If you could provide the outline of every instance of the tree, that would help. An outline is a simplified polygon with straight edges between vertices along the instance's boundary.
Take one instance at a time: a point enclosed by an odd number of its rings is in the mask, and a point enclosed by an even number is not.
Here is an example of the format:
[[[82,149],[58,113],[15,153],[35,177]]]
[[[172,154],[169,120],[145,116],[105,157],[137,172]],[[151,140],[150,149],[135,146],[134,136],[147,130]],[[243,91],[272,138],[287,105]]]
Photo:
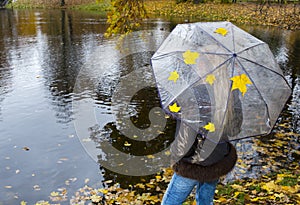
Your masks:
[[[140,26],[142,22],[147,16],[146,11],[143,0],[112,0],[111,3],[112,7],[110,12],[108,14],[108,18],[107,22],[109,23],[109,26],[107,30],[105,35],[108,37],[114,34],[118,33],[122,34],[126,34],[136,29]]]

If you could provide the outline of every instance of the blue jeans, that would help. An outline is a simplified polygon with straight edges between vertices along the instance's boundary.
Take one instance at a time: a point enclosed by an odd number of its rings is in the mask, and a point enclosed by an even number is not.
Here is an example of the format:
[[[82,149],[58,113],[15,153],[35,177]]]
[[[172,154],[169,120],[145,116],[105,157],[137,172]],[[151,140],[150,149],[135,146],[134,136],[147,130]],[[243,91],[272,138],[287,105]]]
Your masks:
[[[212,182],[208,182],[202,183],[198,181],[191,179],[183,177],[174,173],[174,174],[163,197],[163,199],[161,205],[180,205],[185,202],[186,199],[189,195],[195,186],[196,186],[196,194],[195,198],[196,198],[197,205],[212,205],[216,187],[218,182],[218,180],[216,180]]]

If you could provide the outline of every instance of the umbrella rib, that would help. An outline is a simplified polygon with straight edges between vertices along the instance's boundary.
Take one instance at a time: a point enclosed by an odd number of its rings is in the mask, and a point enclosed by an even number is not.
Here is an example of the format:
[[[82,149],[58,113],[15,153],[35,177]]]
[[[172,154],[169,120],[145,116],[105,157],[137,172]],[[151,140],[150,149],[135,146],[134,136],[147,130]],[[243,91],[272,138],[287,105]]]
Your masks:
[[[235,54],[241,54],[243,52],[253,48],[257,46],[265,44],[266,43],[263,42],[256,44],[248,47],[242,50]]]
[[[244,60],[254,64],[262,67],[276,74],[281,76],[281,74],[263,65],[256,62],[240,56],[238,57]],[[238,62],[242,65],[240,62],[240,61]],[[245,71],[244,67],[243,68]]]
[[[241,67],[250,79],[256,89],[260,96],[266,107],[267,115],[269,119],[270,117],[270,115],[268,107],[266,102],[262,96],[261,92],[260,91],[257,87],[253,80],[243,65],[239,60],[240,59],[236,59],[238,63],[239,63]]]
[[[213,40],[218,44],[229,52],[231,53],[233,52],[222,44],[219,42],[221,41],[219,41],[208,32],[202,28],[198,26],[198,28],[199,28],[205,33]]]
[[[213,69],[205,75],[202,77],[204,77],[212,73],[220,67],[232,59],[232,57],[229,58],[220,64],[218,65]]]

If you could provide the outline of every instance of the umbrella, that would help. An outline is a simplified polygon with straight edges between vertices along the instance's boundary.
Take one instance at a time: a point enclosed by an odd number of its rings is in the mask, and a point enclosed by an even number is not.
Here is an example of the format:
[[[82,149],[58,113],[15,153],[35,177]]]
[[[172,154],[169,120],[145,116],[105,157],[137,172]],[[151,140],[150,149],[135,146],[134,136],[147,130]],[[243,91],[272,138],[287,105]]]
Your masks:
[[[267,44],[229,22],[201,22],[197,23],[181,24],[176,26],[152,57],[151,61],[154,74],[161,100],[162,107],[166,112],[203,135],[211,141],[217,143],[221,140],[233,140],[260,135],[269,134],[291,93],[291,89]]]

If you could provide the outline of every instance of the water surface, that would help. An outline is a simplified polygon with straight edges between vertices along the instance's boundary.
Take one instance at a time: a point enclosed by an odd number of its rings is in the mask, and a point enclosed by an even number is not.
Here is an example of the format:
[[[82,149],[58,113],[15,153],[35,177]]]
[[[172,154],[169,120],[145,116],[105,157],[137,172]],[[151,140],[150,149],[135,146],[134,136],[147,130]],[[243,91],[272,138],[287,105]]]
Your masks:
[[[126,141],[118,131],[112,111],[111,98],[115,88],[122,77],[127,75],[134,70],[145,69],[141,73],[146,82],[153,82],[152,71],[147,67],[151,56],[168,34],[180,20],[156,19],[149,20],[143,27],[142,31],[131,36],[129,40],[122,42],[117,38],[106,39],[102,36],[107,26],[103,17],[95,14],[63,10],[0,10],[0,165],[0,204],[18,204],[22,199],[31,204],[42,199],[47,200],[50,193],[60,188],[67,188],[70,197],[78,188],[88,184],[92,186],[102,187],[101,181],[107,178],[96,159],[102,152],[97,143],[91,139],[96,136],[111,136],[116,147],[123,147],[124,153],[130,153],[141,154],[139,147],[143,146],[147,154],[155,152],[150,148],[164,149],[171,142],[172,138],[160,138],[155,142],[133,147],[124,147]],[[299,107],[300,91],[300,33],[265,27],[256,27],[240,26],[245,30],[269,44],[287,79],[293,89],[293,93],[280,119],[281,121],[288,120],[292,125],[289,131],[300,133]],[[151,88],[142,90],[134,99],[128,112],[128,116],[141,128],[149,126],[148,116],[142,113],[148,113],[150,107],[159,105],[159,100],[156,89]],[[96,124],[90,124],[90,129],[85,131],[86,135],[77,136],[74,121],[80,111],[72,109],[72,101],[78,102],[85,99],[89,101],[87,105],[92,107],[92,112],[96,119]],[[164,136],[171,136],[175,127],[173,122],[169,121]],[[75,92],[73,89],[80,75],[81,88]],[[252,170],[248,175],[253,177],[256,173]],[[119,181],[125,181],[124,177],[119,176]],[[299,140],[298,146],[291,149],[299,149]]]

